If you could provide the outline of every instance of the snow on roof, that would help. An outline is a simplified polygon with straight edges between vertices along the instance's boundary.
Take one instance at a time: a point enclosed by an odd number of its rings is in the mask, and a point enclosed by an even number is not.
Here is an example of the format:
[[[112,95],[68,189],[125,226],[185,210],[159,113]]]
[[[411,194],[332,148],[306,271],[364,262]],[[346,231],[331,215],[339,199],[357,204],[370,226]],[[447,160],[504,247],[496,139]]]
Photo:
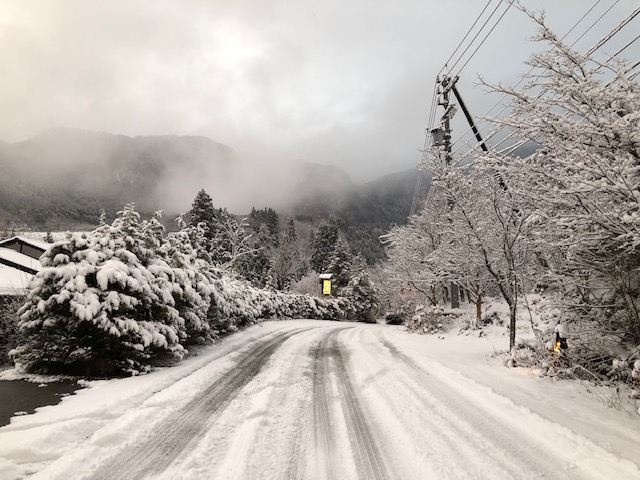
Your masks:
[[[319,278],[323,280],[328,280],[333,278],[333,274],[329,273],[319,274]]]
[[[0,247],[0,259],[4,259],[27,268],[38,271],[42,269],[41,263],[37,260],[29,256],[8,248]]]
[[[43,250],[47,250],[51,244],[44,241],[26,237],[24,236],[15,236],[10,238],[0,241],[0,246],[6,243],[9,243],[15,240],[17,240]]]
[[[0,264],[0,295],[21,295],[27,293],[29,283],[33,276],[25,272],[19,270],[15,268]]]

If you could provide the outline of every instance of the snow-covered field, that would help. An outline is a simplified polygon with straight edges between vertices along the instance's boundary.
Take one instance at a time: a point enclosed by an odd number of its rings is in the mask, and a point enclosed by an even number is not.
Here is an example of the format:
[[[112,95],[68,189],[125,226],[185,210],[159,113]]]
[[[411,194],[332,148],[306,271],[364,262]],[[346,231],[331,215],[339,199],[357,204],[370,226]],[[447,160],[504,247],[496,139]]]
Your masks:
[[[640,417],[608,407],[599,395],[587,393],[580,384],[539,378],[526,369],[508,369],[491,353],[505,348],[508,342],[504,328],[492,327],[485,336],[471,335],[421,336],[409,334],[402,327],[307,320],[262,323],[230,337],[171,368],[160,369],[144,376],[88,383],[87,387],[56,406],[40,408],[37,414],[13,418],[11,424],[0,429],[0,479],[152,478],[219,479],[310,478],[353,479],[531,478],[535,477],[640,479]]]

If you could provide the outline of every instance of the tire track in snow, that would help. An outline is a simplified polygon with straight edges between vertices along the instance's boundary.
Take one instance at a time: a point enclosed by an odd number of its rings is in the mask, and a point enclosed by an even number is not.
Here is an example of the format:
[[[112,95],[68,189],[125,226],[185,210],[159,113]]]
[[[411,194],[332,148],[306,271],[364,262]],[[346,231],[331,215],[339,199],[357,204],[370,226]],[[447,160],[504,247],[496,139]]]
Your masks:
[[[228,374],[212,384],[203,392],[187,404],[173,417],[160,426],[147,441],[132,447],[110,461],[93,476],[96,480],[131,478],[141,479],[163,471],[190,445],[196,443],[198,439],[204,435],[208,421],[226,407],[230,401],[238,395],[239,391],[257,375],[274,352],[291,336],[313,328],[309,327],[280,333],[250,349]]]
[[[371,428],[366,419],[361,402],[351,381],[346,368],[345,355],[338,342],[337,335],[332,335],[328,340],[329,345],[328,350],[329,355],[333,358],[339,383],[339,387],[345,407],[345,416],[355,454],[356,464],[361,478],[368,480],[383,480],[392,478],[380,448],[376,441]]]
[[[313,361],[313,400],[316,456],[317,462],[316,466],[318,477],[333,480],[337,478],[335,460],[337,456],[334,448],[335,440],[335,433],[332,429],[330,409],[330,394],[327,390],[330,382],[330,357],[329,342],[340,330],[336,329],[329,332],[312,351]]]
[[[269,363],[210,424],[212,426],[197,447],[198,453],[184,463],[176,461],[162,478],[180,478],[181,468],[188,471],[192,465],[208,465],[189,478],[209,478],[233,480],[258,479],[296,480],[310,477],[302,473],[309,464],[305,454],[310,444],[313,452],[314,434],[313,430],[314,420],[312,405],[313,393],[313,362],[309,355],[319,335],[325,335],[325,330],[313,330],[295,336],[278,350]],[[316,466],[312,460],[310,467]]]

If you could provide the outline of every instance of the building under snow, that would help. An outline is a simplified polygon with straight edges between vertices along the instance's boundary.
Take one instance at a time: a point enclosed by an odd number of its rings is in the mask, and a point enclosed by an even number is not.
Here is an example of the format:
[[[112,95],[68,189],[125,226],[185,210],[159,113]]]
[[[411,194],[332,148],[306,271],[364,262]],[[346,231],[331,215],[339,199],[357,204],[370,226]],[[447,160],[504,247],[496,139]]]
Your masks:
[[[0,297],[23,295],[27,293],[30,280],[42,267],[39,260],[41,255],[51,245],[45,242],[18,236],[0,241]]]

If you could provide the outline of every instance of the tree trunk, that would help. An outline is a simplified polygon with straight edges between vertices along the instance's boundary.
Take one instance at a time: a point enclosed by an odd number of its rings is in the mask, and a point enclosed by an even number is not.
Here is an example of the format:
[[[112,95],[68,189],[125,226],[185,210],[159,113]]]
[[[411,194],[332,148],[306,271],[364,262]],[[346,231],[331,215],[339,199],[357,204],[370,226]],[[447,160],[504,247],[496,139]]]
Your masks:
[[[476,301],[476,325],[477,327],[481,325],[482,305],[482,298],[479,294]]]
[[[514,348],[515,344],[516,330],[516,320],[517,306],[514,301],[510,306],[510,326],[509,330],[510,348],[510,352]]]
[[[433,284],[430,289],[431,293],[430,297],[429,295],[429,299],[430,301],[432,306],[437,306],[437,293],[436,288]]]

